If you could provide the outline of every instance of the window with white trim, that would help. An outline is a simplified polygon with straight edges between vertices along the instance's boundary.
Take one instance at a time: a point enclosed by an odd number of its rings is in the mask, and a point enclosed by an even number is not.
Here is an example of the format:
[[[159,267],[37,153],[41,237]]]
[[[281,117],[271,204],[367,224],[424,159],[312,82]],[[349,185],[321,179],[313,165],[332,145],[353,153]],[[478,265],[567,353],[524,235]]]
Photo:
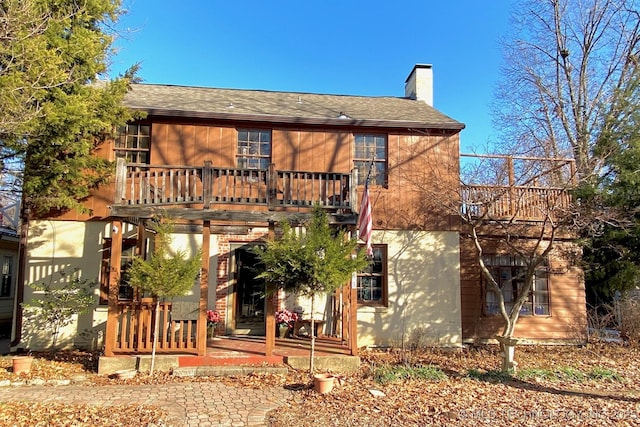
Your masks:
[[[372,305],[387,306],[388,302],[387,258],[387,249],[386,245],[373,245],[373,256],[367,268],[357,273],[357,299],[359,304],[366,305]]]
[[[363,134],[354,134],[355,141],[354,166],[358,171],[358,185],[364,185],[370,167],[371,167],[370,184],[382,186],[386,185],[387,179],[387,135]]]
[[[151,126],[142,124],[128,124],[119,128],[115,142],[115,149],[116,157],[124,158],[127,163],[142,164],[149,164],[150,140]]]
[[[526,270],[523,260],[517,257],[505,255],[487,256],[482,259],[500,288],[505,302],[505,309],[509,314],[524,285]],[[549,279],[548,263],[544,262],[536,269],[532,287],[526,300],[520,311],[520,315],[550,316]],[[488,287],[484,279],[485,299],[484,310],[487,315],[499,315],[499,305],[496,293]]]
[[[237,150],[236,159],[238,168],[247,169],[253,169],[266,170],[271,160],[271,130],[266,130],[237,129]]]

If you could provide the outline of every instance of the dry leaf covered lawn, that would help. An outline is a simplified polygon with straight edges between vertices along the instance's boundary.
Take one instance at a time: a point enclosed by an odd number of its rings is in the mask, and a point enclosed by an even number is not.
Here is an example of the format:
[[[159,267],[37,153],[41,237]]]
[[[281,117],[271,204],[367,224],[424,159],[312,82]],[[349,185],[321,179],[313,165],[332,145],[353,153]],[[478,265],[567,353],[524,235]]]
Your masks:
[[[293,391],[290,402],[269,414],[268,421],[271,426],[390,426],[458,425],[462,426],[497,425],[567,426],[640,425],[640,352],[637,348],[603,345],[592,345],[585,347],[520,347],[515,351],[520,372],[513,378],[498,375],[499,357],[494,349],[469,349],[453,352],[433,350],[411,354],[368,352],[364,354],[362,367],[357,374],[349,375],[328,395],[319,395],[311,389],[307,373],[292,371],[287,376],[265,375],[225,378],[177,378],[167,374],[141,375],[129,380],[117,380],[95,375],[96,356],[81,352],[61,352],[54,361],[38,354],[31,373],[19,377],[24,380],[31,378],[54,379],[85,377],[87,385],[116,384],[158,384],[181,381],[222,381],[231,385],[257,388],[270,386],[285,387]],[[95,406],[6,404],[0,403],[0,425],[38,426],[43,425],[104,426],[162,426],[167,415],[159,408],[134,404],[108,411]],[[380,368],[399,367],[402,373],[405,366],[428,368],[427,372],[440,372],[439,376],[425,378],[395,380]],[[0,361],[0,379],[16,380],[16,375],[11,372],[11,357],[2,357]],[[378,390],[385,395],[375,397],[370,390]]]

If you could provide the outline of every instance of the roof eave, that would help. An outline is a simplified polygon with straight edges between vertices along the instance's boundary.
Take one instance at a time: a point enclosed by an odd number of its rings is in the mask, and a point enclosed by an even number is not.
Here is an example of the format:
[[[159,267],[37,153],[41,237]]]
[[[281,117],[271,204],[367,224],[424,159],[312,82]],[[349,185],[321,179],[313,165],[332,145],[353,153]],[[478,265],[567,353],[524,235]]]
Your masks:
[[[329,126],[399,128],[447,129],[448,130],[461,130],[466,126],[462,123],[454,121],[446,123],[431,123],[416,121],[390,120],[364,119],[342,118],[314,118],[257,114],[206,112],[150,108],[130,106],[133,109],[143,111],[152,116],[176,117],[202,119],[212,119],[236,121],[263,122],[308,125],[324,125]]]

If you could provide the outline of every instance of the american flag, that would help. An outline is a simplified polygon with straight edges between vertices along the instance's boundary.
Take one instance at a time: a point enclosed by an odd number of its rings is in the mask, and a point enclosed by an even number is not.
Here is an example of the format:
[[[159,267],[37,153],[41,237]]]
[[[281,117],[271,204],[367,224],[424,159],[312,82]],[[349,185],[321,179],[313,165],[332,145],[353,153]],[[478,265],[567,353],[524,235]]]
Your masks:
[[[367,257],[373,257],[372,241],[371,243],[372,235],[372,218],[370,200],[368,185],[369,183],[368,177],[365,183],[364,190],[361,202],[358,220],[358,238],[366,243]]]

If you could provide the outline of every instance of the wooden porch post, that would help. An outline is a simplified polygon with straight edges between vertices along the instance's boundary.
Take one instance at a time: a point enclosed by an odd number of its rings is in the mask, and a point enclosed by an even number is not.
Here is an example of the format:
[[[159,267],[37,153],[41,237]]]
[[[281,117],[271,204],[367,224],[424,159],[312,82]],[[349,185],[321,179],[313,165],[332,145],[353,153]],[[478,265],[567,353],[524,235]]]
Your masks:
[[[109,269],[108,307],[108,311],[105,335],[105,356],[113,356],[116,338],[116,334],[118,325],[118,289],[120,277],[120,271],[122,248],[122,220],[112,220],[111,241],[111,247]]]
[[[208,287],[209,269],[210,247],[210,231],[211,223],[207,220],[203,220],[202,241],[202,259],[200,288],[199,311],[199,320],[197,324],[197,351],[199,356],[205,356],[207,347],[207,319],[206,315],[208,300]]]
[[[352,284],[350,288],[349,297],[350,295],[349,308],[349,344],[350,354],[354,356],[358,355],[357,332],[357,291],[356,287]]]
[[[355,356],[358,354],[357,333],[357,286],[356,288],[357,278],[352,278],[352,279],[348,287],[349,309],[348,317],[349,315],[349,329],[348,346],[351,355]],[[352,227],[352,234],[357,233],[353,225]]]
[[[266,299],[266,305],[265,342],[265,356],[271,356],[275,347],[275,298],[277,298],[277,293],[272,289],[268,289],[268,295]],[[269,222],[268,237],[270,239],[275,239],[275,223],[271,221]]]
[[[351,285],[347,286],[344,286],[340,289],[341,293],[341,334],[342,342],[350,348],[350,343],[349,339],[350,333],[349,327],[350,303],[350,293]]]

